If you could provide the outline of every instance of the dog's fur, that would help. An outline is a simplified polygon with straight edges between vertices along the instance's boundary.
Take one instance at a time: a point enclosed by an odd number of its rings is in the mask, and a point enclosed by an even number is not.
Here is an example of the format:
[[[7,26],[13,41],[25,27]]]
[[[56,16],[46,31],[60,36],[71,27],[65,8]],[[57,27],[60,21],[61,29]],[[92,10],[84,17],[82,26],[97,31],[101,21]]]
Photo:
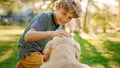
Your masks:
[[[72,39],[74,38],[65,38],[55,37],[54,39],[47,43],[47,44],[44,51],[44,55],[43,59],[44,63],[43,64],[40,68],[90,68],[88,65],[80,63],[79,61],[80,51],[80,45],[76,42]]]

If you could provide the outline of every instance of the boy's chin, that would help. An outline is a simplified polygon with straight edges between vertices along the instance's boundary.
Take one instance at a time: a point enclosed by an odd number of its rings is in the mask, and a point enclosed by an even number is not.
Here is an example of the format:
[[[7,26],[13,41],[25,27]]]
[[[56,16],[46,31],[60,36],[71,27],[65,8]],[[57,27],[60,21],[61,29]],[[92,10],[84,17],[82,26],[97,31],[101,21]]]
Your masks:
[[[58,23],[58,25],[65,25],[67,23]]]
[[[61,23],[59,25],[61,26],[65,24]]]
[[[61,23],[56,23],[59,25],[64,25]]]

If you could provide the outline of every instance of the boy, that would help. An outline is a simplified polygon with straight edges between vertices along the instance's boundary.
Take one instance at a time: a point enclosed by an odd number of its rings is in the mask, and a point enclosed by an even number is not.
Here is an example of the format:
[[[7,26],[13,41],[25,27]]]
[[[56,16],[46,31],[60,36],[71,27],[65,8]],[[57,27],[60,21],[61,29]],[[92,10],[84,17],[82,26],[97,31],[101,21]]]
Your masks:
[[[76,18],[80,17],[81,9],[79,4],[74,2],[73,0],[59,0],[55,2],[55,11],[53,12],[49,12],[43,13],[34,17],[30,24],[27,26],[22,36],[20,37],[18,45],[19,55],[19,59],[21,60],[17,63],[16,68],[39,68],[42,63],[42,51],[44,48],[47,42],[48,42],[55,36],[66,37],[70,37],[71,35],[65,31],[63,30],[59,30],[61,25],[63,25],[71,21],[73,19],[71,18]]]

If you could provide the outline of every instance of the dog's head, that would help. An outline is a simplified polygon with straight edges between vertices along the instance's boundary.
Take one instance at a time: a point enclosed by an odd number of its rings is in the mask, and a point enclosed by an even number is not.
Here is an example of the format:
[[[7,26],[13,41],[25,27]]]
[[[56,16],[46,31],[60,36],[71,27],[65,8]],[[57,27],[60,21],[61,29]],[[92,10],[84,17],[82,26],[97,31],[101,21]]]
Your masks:
[[[76,41],[75,42],[73,38],[68,38],[64,37],[66,38],[54,37],[51,41],[47,43],[44,50],[42,51],[44,52],[43,61],[45,62],[49,60],[52,50],[53,50],[58,46],[61,44],[66,44],[72,46],[73,46],[75,52],[75,56],[77,60],[79,60],[80,50],[80,46]]]

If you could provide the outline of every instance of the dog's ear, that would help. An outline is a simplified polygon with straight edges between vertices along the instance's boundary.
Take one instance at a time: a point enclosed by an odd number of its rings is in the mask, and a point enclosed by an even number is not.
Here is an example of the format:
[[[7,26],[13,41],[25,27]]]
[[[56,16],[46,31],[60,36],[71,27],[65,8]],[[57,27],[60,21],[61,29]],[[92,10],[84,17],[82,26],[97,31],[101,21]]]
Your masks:
[[[51,41],[47,43],[43,51],[44,56],[43,57],[43,61],[46,62],[49,60],[51,54],[52,48],[52,42]]]
[[[74,47],[75,49],[75,56],[78,61],[80,58],[81,49],[80,48],[80,44],[76,42],[75,43]]]

